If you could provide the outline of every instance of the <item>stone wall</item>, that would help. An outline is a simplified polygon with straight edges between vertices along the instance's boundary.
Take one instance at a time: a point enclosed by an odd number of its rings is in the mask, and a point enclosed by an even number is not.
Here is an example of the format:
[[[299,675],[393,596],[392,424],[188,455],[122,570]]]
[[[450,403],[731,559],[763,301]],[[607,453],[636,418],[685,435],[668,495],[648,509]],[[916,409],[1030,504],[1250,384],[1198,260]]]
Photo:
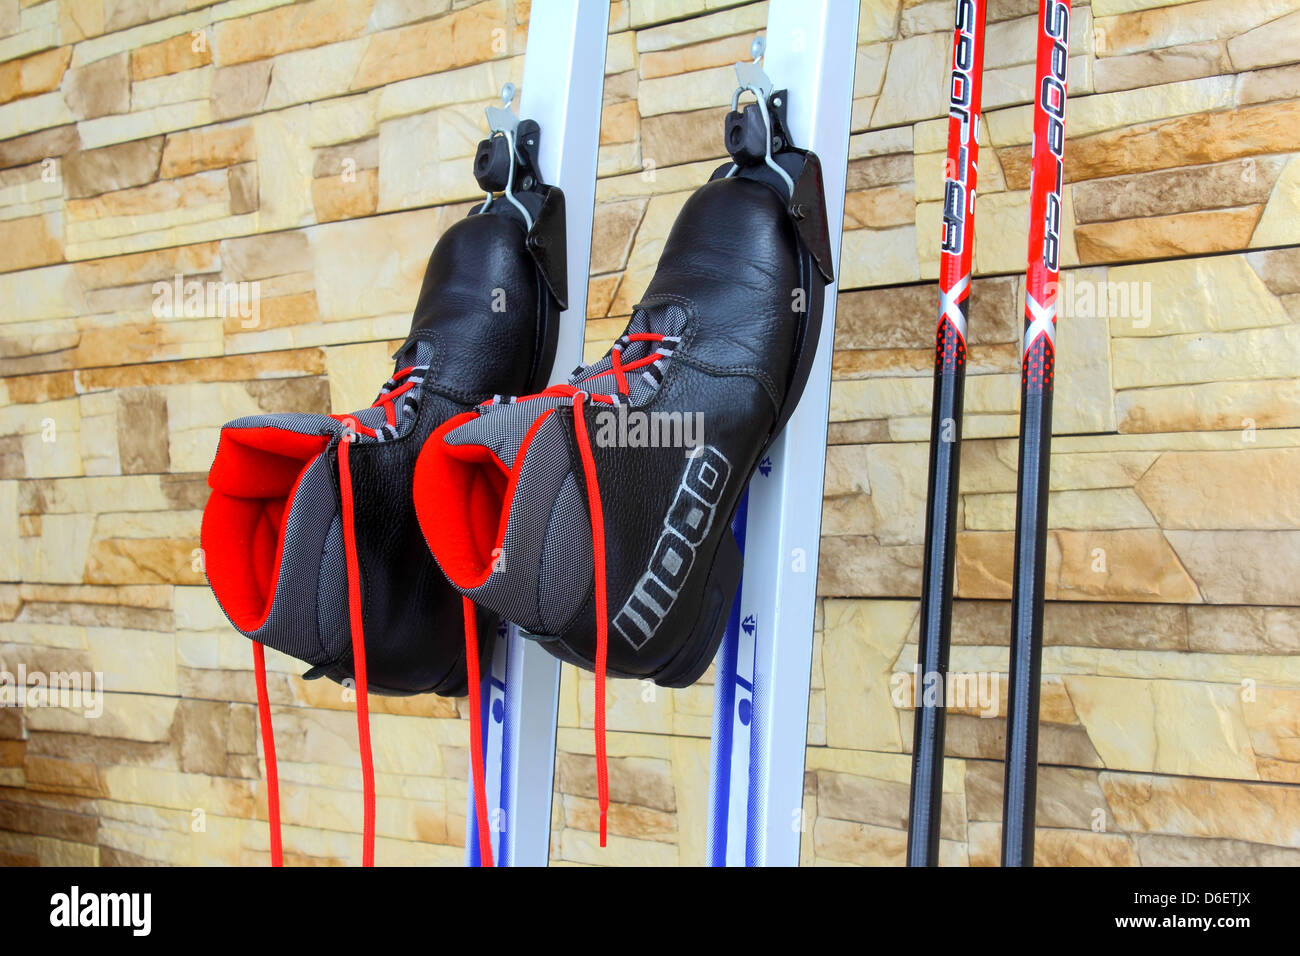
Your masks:
[[[522,71],[527,2],[428,0],[149,0],[0,0],[0,582],[0,659],[8,670],[103,670],[109,692],[98,720],[67,709],[0,709],[0,863],[266,863],[268,848],[248,643],[228,626],[204,585],[196,548],[207,470],[221,422],[256,411],[352,409],[369,403],[405,330],[429,248],[476,194],[468,168],[487,104]],[[1074,9],[1066,192],[1066,299],[1060,333],[1041,746],[1039,863],[1300,863],[1300,387],[1300,0],[1097,0]],[[890,695],[915,658],[944,135],[943,80],[951,1],[862,0],[807,760],[804,862],[900,863],[904,845],[912,713]],[[589,306],[588,355],[603,353],[645,285],[677,209],[717,163],[731,71],[765,21],[766,5],[707,0],[625,0],[612,5]],[[994,674],[1006,670],[1018,396],[1017,336],[1027,210],[1034,0],[991,0],[959,542],[954,670]],[[703,862],[712,685],[651,694],[632,681],[610,685],[611,846],[597,848],[590,674],[564,669],[552,849],[555,862],[687,864]],[[463,705],[435,698],[373,699],[380,862],[457,864],[462,858],[467,736]],[[296,662],[269,654],[290,862],[359,861],[360,781],[352,706],[332,683],[300,681]],[[945,862],[991,864],[998,856],[1003,721],[968,706],[949,717]],[[229,317],[152,318],[153,282],[176,276],[261,283],[260,324]]]

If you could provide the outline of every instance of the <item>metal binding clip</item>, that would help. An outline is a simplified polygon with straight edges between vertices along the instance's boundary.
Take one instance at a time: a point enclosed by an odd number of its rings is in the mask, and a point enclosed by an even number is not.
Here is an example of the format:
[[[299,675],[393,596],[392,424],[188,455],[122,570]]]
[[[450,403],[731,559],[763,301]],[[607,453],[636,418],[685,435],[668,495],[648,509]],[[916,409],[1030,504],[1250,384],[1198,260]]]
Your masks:
[[[752,63],[739,62],[735,64],[738,86],[732,96],[731,107],[732,113],[738,110],[740,96],[745,92],[750,92],[755,96],[766,131],[766,165],[776,172],[785,183],[792,196],[794,191],[794,182],[787,172],[774,161],[772,150],[773,129],[768,107],[768,101],[772,94],[774,84],[760,65],[765,49],[765,39],[758,35],[751,45]],[[737,171],[738,166],[734,164],[726,175],[730,177]]]
[[[510,107],[516,93],[515,84],[507,82],[503,87],[501,93],[502,107],[489,106],[484,110],[490,131],[489,139],[499,135],[507,141],[511,161],[508,165],[507,179],[503,193],[504,197],[523,215],[527,231],[531,232],[533,225],[532,217],[522,203],[517,200],[513,192],[514,171],[516,163],[521,161],[516,144],[519,119],[517,115]],[[482,208],[485,212],[492,204],[494,197],[492,192],[488,191]]]

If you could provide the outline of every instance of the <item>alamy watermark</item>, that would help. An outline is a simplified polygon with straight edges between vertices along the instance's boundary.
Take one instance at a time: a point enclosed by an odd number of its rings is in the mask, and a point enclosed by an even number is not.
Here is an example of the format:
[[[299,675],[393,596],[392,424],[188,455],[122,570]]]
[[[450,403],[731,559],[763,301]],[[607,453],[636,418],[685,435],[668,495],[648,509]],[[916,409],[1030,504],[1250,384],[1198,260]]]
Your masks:
[[[1095,318],[1114,318],[1131,320],[1133,328],[1149,328],[1152,317],[1152,286],[1151,282],[1077,278],[1070,271],[1062,273],[1056,285],[1058,313],[1064,318],[1090,319]]]
[[[597,430],[595,440],[598,447],[659,448],[682,448],[693,450],[704,445],[704,416],[703,412],[659,411],[641,411],[620,403],[616,408],[601,409],[595,416]]]
[[[104,676],[102,672],[54,672],[28,671],[25,664],[20,663],[15,674],[0,664],[0,708],[58,708],[80,710],[87,719],[99,718],[103,712],[103,692]]]
[[[185,280],[184,275],[177,273],[171,282],[156,281],[151,288],[154,298],[151,311],[155,318],[219,318],[238,317],[242,329],[256,329],[260,324],[260,304],[261,296],[260,281],[223,282],[216,280]]]
[[[896,708],[907,709],[919,706],[936,706],[941,703],[948,709],[976,711],[984,719],[998,716],[1000,709],[1001,674],[993,672],[949,672],[946,676],[938,672],[927,672],[923,676],[917,666],[910,672],[895,672],[890,679],[891,699]]]

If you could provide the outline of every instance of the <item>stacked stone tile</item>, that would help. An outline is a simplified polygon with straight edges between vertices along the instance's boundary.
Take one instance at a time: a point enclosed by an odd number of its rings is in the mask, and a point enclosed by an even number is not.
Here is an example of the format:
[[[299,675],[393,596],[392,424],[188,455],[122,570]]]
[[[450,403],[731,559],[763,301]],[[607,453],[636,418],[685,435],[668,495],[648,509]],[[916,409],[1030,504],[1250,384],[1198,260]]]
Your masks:
[[[520,1],[0,0],[0,582],[1,669],[105,672],[104,715],[54,708],[0,709],[0,863],[266,863],[265,799],[247,642],[228,626],[204,585],[198,531],[217,428],[242,413],[358,407],[369,402],[406,327],[431,243],[476,197],[468,162],[500,85],[520,79],[529,5]],[[1300,863],[1300,386],[1300,2],[1296,0],[1100,0],[1074,8],[1066,198],[1066,286],[1053,463],[1038,852],[1042,864]],[[862,0],[806,774],[805,863],[902,862],[912,713],[894,691],[915,660],[928,430],[950,0]],[[644,288],[678,208],[722,158],[719,131],[737,60],[766,20],[766,5],[697,0],[625,0],[612,5],[589,301],[588,356],[604,352]],[[959,539],[954,671],[998,673],[1006,669],[1017,420],[1018,338],[1028,179],[1033,0],[992,0]],[[626,681],[610,685],[611,846],[597,849],[590,675],[564,671],[551,856],[557,863],[702,863],[712,685],[673,692]],[[467,732],[454,701],[374,699],[380,860],[456,864],[463,854]],[[270,654],[290,862],[341,863],[359,859],[359,778],[351,700],[334,684],[301,682],[295,662]],[[943,858],[952,864],[997,862],[1005,676],[991,718],[970,705],[951,714]],[[187,280],[260,283],[260,315],[154,317],[155,283]],[[1138,296],[1122,309],[1097,307],[1113,289]]]

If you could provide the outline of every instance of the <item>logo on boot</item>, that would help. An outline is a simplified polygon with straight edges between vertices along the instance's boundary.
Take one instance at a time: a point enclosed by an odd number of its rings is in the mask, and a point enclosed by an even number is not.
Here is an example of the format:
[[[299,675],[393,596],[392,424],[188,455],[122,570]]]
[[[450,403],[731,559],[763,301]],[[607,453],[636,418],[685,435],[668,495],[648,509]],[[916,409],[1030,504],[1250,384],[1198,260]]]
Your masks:
[[[622,608],[613,619],[613,627],[637,650],[648,642],[672,607],[694,563],[697,547],[708,535],[731,468],[728,459],[714,447],[703,444],[690,456],[673,502],[663,522],[663,530],[654,550],[648,567]]]

